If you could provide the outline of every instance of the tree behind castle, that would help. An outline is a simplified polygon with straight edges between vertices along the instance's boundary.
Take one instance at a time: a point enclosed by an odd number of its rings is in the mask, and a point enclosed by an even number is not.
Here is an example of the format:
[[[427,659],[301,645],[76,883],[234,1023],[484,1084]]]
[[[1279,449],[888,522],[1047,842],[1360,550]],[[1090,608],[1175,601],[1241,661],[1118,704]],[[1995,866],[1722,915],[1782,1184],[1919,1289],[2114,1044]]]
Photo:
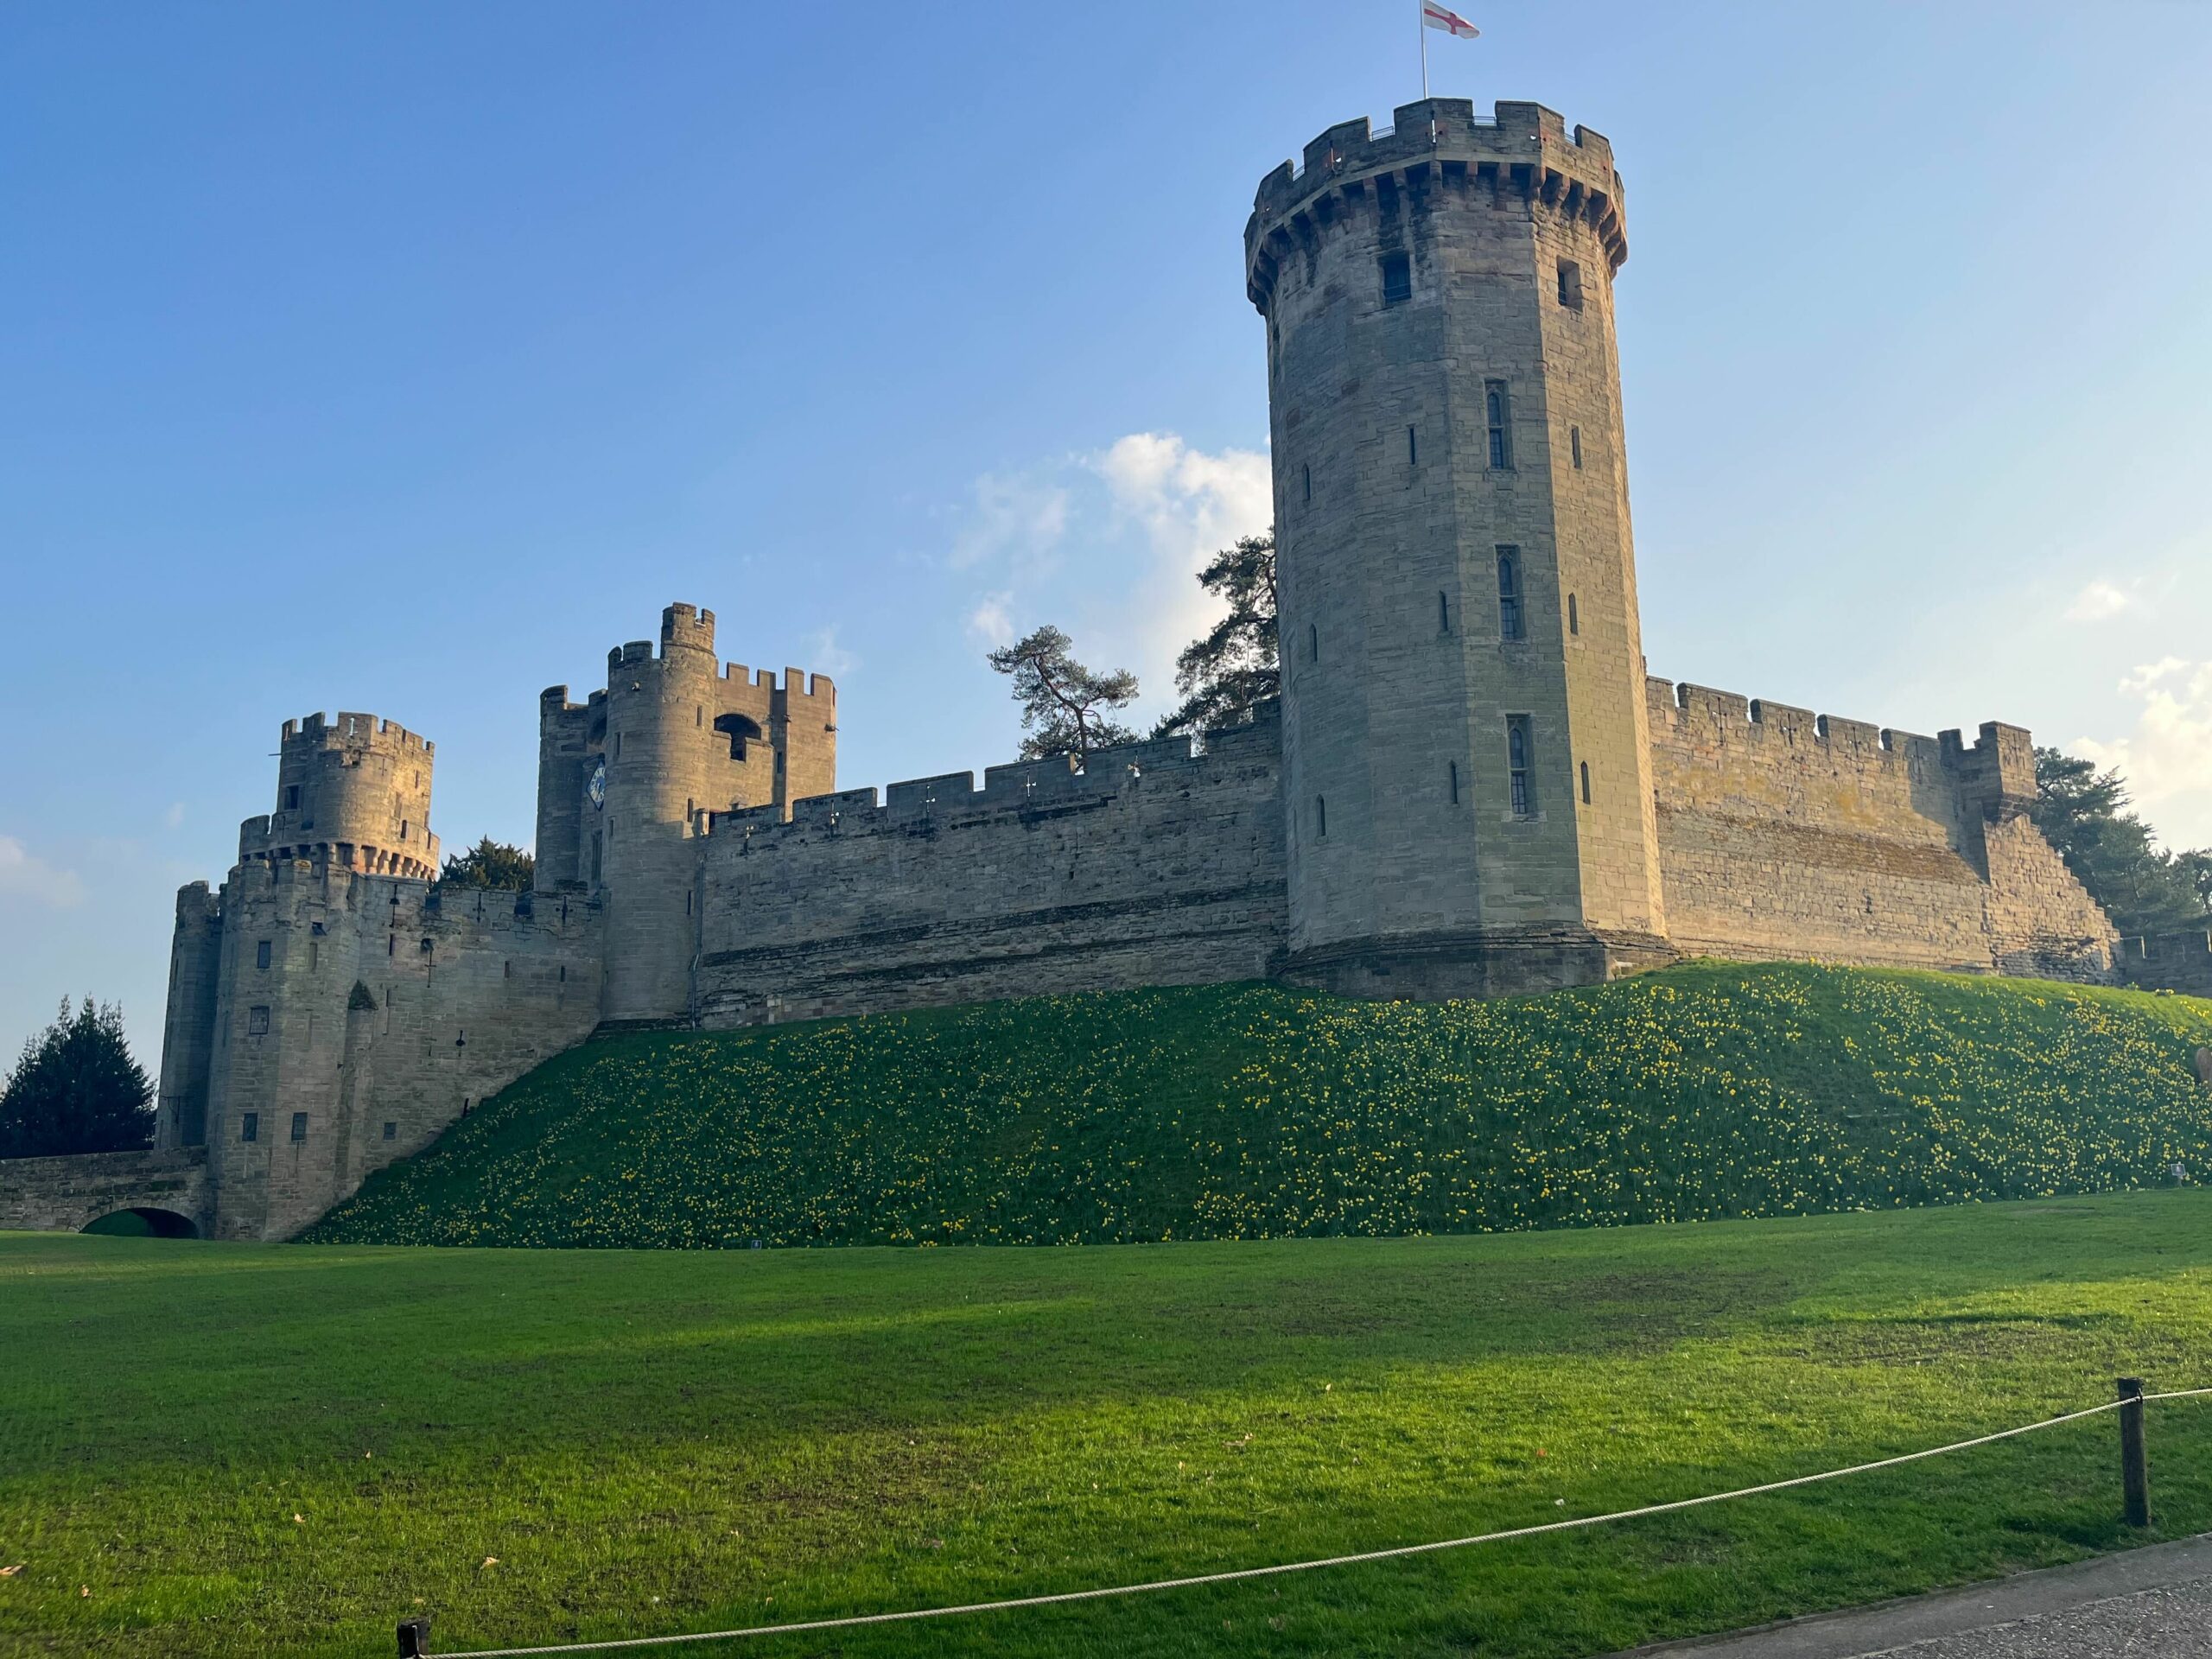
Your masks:
[[[127,1046],[118,1005],[97,1007],[88,996],[73,1015],[65,997],[55,1023],[27,1043],[0,1096],[0,1157],[45,1156],[137,1149],[151,1144],[155,1123],[151,1084]]]
[[[487,836],[463,854],[448,855],[439,879],[442,883],[461,887],[499,890],[526,891],[534,884],[534,855],[512,844],[498,842]]]
[[[1177,688],[1185,700],[1157,725],[1154,736],[1224,728],[1247,721],[1258,704],[1281,693],[1274,537],[1272,529],[1217,552],[1196,578],[1205,591],[1228,602],[1229,612],[1205,635],[1181,651],[1177,662]]]
[[[2157,846],[2154,830],[2130,810],[2125,780],[2117,770],[2099,771],[2092,761],[2045,747],[2037,749],[2037,801],[2032,816],[2037,826],[2125,938],[2190,929],[2212,922],[2212,849],[2170,853]]]
[[[995,671],[1010,677],[1026,735],[1020,753],[1027,760],[1071,753],[1086,764],[1091,750],[1137,741],[1137,734],[1111,718],[1109,713],[1124,708],[1138,695],[1137,677],[1128,671],[1096,671],[1074,660],[1070,637],[1054,626],[1044,625],[1015,644],[990,652],[988,661]]]

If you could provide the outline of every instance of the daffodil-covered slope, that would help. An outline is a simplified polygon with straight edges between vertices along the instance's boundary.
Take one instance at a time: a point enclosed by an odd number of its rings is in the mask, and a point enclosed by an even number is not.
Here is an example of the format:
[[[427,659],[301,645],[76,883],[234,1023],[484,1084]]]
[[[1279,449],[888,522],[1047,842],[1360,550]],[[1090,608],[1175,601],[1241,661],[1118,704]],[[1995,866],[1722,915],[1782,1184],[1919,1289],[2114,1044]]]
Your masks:
[[[325,1243],[721,1247],[835,1243],[1061,1243],[1313,1235],[1432,1233],[1762,1216],[2099,1191],[2212,1174],[2212,1096],[2196,1080],[2194,1050],[2212,1041],[2212,1002],[2037,982],[1806,966],[1695,964],[1586,990],[1491,1003],[1356,1003],[1259,984],[1049,998],[741,1032],[630,1036],[590,1044],[548,1064],[458,1124],[428,1154],[383,1173],[308,1235]]]

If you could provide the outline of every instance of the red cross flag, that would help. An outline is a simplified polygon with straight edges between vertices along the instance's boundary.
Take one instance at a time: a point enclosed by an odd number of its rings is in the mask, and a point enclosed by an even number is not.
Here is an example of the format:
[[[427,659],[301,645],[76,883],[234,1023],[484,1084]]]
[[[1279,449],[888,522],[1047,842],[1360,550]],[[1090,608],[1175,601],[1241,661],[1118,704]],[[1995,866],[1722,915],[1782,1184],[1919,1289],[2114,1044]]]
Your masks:
[[[1423,0],[1422,22],[1426,28],[1444,31],[1457,38],[1471,40],[1478,37],[1478,30],[1464,18],[1433,0]]]

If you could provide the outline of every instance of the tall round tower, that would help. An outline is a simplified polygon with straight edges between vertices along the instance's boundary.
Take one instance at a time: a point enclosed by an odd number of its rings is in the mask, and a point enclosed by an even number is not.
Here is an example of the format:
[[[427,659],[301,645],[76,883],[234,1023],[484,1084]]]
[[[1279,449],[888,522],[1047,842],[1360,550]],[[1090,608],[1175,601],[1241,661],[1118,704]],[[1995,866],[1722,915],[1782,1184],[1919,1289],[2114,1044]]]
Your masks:
[[[1363,120],[1332,128],[1262,181],[1245,237],[1249,296],[1267,321],[1282,652],[1292,975],[1354,994],[1428,996],[1493,995],[1602,978],[1666,956],[1614,330],[1613,277],[1627,256],[1619,182],[1606,140],[1534,104],[1502,103],[1484,119],[1464,99],[1408,105],[1379,132]]]
[[[720,804],[709,791],[717,736],[711,725],[719,679],[713,613],[679,603],[664,610],[658,656],[650,642],[634,642],[610,651],[598,832],[601,838],[597,879],[606,907],[603,1012],[610,1020],[670,1020],[688,1014],[697,925],[693,883],[694,836],[700,810]]]
[[[438,841],[428,828],[435,747],[418,734],[371,714],[342,711],[333,722],[319,713],[283,723],[280,739],[277,804],[271,815],[246,820],[241,826],[240,861],[305,860],[371,873],[432,880],[440,871]]]

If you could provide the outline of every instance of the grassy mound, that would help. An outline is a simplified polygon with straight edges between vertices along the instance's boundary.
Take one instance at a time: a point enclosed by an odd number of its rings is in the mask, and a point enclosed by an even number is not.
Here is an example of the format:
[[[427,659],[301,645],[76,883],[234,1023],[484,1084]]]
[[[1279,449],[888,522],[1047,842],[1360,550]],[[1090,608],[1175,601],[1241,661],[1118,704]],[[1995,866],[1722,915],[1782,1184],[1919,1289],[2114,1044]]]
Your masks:
[[[2177,1160],[2198,1177],[2212,1168],[2212,1096],[2195,1080],[2193,1050],[2212,1041],[2212,1002],[2037,982],[1793,965],[1696,964],[1599,988],[1505,1002],[1423,1005],[1344,1001],[1262,984],[1061,997],[731,1033],[638,1035],[588,1045],[544,1065],[459,1124],[426,1154],[383,1173],[308,1235],[323,1243],[722,1247],[824,1243],[1053,1243],[1459,1232],[1777,1215],[2092,1192],[2164,1181]]]
[[[513,1251],[258,1246],[42,1235],[0,1236],[0,1653],[59,1659],[365,1659],[390,1653],[397,1618],[429,1612],[439,1651],[703,1630],[1074,1590],[1435,1541],[1727,1490],[1955,1440],[2107,1399],[2120,1374],[2174,1388],[2212,1382],[2212,1192],[2196,1190],[1694,1226],[1421,1239],[1304,1239],[1074,1250]],[[1910,1467],[1560,1535],[1126,1600],[671,1650],[728,1659],[1565,1659],[2056,1561],[2145,1541],[2122,1525],[2113,1420],[2104,1415]],[[2150,1408],[2158,1537],[2212,1528],[2212,1402]]]

